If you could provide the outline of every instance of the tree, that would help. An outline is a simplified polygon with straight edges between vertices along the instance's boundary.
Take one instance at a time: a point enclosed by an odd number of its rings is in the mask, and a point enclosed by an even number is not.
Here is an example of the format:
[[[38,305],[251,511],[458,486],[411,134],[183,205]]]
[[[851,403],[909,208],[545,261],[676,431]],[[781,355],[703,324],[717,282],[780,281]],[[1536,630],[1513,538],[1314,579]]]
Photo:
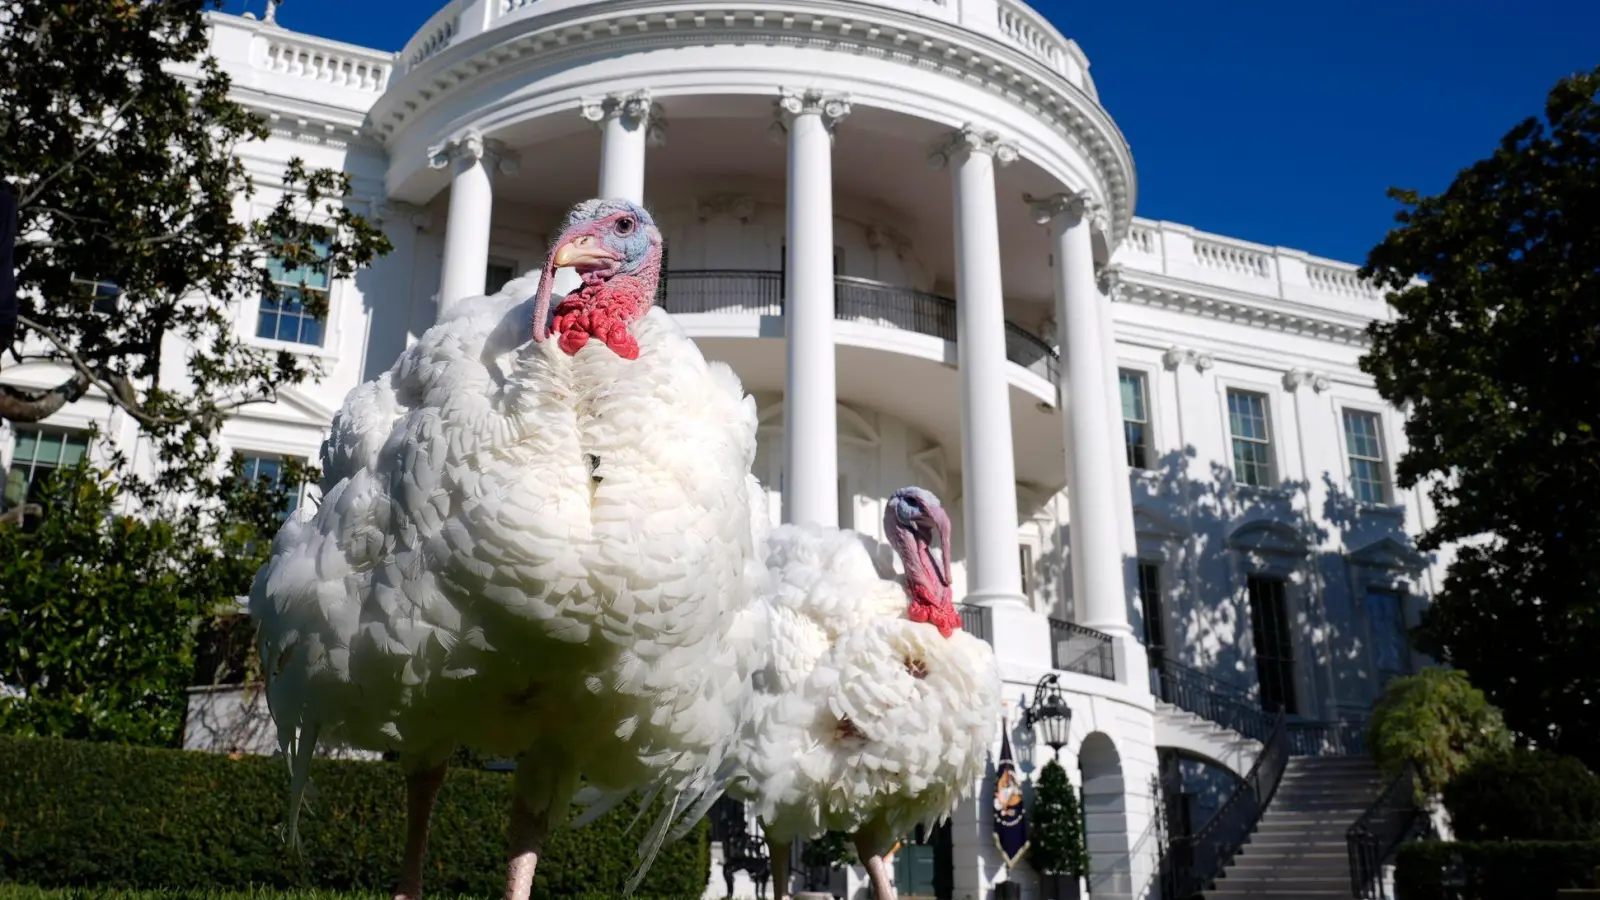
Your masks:
[[[6,586],[0,608],[0,732],[166,746],[175,743],[184,717],[186,689],[196,680],[194,652],[197,632],[214,618],[232,614],[270,548],[269,537],[285,510],[287,496],[280,485],[251,481],[237,472],[221,482],[222,511],[204,519],[151,520],[119,514],[124,494],[117,479],[82,462],[47,478],[41,500],[47,512],[31,529],[0,525],[0,584]]]
[[[1036,784],[1028,854],[1033,865],[1041,874],[1079,876],[1087,874],[1088,869],[1083,810],[1066,771],[1054,758],[1042,767]]]
[[[59,383],[42,392],[0,384],[0,418],[26,423],[46,420],[64,405],[95,389],[137,421],[157,450],[158,472],[146,482],[123,473],[128,490],[147,495],[186,489],[211,477],[219,453],[212,440],[229,412],[249,403],[274,401],[278,390],[320,373],[306,357],[250,344],[234,320],[241,297],[303,304],[312,316],[327,313],[322,295],[303,290],[309,276],[346,278],[391,248],[383,234],[345,203],[352,188],[347,175],[290,161],[282,177],[283,191],[268,213],[247,224],[237,220],[235,201],[256,195],[255,183],[233,151],[242,144],[267,138],[266,122],[229,98],[229,79],[209,56],[205,12],[220,0],[81,0],[71,3],[0,0],[0,175],[16,193],[20,237],[15,251],[20,313],[18,339],[0,352],[18,362],[49,362],[64,372]]]
[[[1542,750],[1517,748],[1478,760],[1444,789],[1442,798],[1449,815],[1455,839],[1465,841],[1591,841],[1600,840],[1600,778],[1574,758]]]
[[[1396,777],[1407,763],[1417,766],[1419,794],[1436,794],[1477,761],[1509,749],[1511,740],[1500,711],[1490,704],[1482,692],[1471,685],[1465,671],[1431,667],[1414,676],[1394,678],[1376,704],[1368,728],[1368,747],[1388,778]]]
[[[1420,650],[1469,671],[1520,738],[1600,764],[1600,670],[1592,658],[1600,640],[1600,255],[1600,77],[1599,70],[1562,79],[1547,96],[1544,123],[1532,117],[1507,133],[1491,156],[1462,171],[1442,194],[1423,198],[1410,189],[1389,192],[1407,208],[1397,214],[1398,224],[1371,253],[1362,274],[1390,290],[1393,319],[1371,324],[1371,349],[1361,362],[1387,401],[1409,412],[1405,428],[1409,446],[1396,468],[1401,488],[1426,482],[1439,517],[1420,542],[1425,551],[1456,543],[1457,555],[1415,638]]]

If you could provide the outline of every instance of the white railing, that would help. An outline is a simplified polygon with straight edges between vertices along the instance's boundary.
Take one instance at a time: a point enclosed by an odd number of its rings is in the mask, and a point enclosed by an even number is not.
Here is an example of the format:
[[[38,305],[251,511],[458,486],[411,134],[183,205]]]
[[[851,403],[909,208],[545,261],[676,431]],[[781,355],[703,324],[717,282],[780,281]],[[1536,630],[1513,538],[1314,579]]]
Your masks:
[[[1362,280],[1355,271],[1323,264],[1307,262],[1307,275],[1312,288],[1322,292],[1364,300],[1382,300],[1382,293],[1377,286],[1370,282]]]
[[[1359,276],[1359,265],[1311,256],[1298,250],[1262,245],[1198,231],[1190,227],[1170,222],[1135,219],[1116,255],[1122,268],[1130,272],[1148,272],[1309,305],[1343,307],[1347,310],[1373,312],[1385,302],[1385,291]]]
[[[409,71],[450,45],[461,29],[462,0],[453,0],[425,23],[400,53],[405,70]]]
[[[1196,238],[1193,243],[1196,263],[1203,267],[1268,279],[1272,274],[1271,260],[1268,254],[1229,242]]]
[[[392,59],[382,56],[334,51],[316,44],[296,41],[285,37],[274,37],[267,40],[265,55],[257,64],[260,68],[289,76],[379,95],[386,89],[392,69]]]
[[[1064,76],[1068,74],[1067,58],[1068,54],[1066,43],[1040,15],[1024,3],[1013,0],[999,0],[997,24],[1001,34],[1014,44],[1055,72]]]

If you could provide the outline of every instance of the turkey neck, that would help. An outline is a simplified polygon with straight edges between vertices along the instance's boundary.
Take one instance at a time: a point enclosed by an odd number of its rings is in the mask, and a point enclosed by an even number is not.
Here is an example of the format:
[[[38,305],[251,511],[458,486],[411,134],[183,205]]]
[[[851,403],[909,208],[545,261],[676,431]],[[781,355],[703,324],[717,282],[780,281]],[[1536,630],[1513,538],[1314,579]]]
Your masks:
[[[660,264],[658,253],[654,253],[635,271],[606,277],[598,273],[588,273],[582,276],[583,283],[579,290],[565,299],[560,306],[566,307],[575,302],[586,308],[602,307],[624,315],[630,323],[645,314],[653,304],[659,284]]]
[[[891,541],[902,561],[905,571],[905,586],[911,608],[909,617],[914,621],[933,623],[946,638],[959,626],[960,618],[954,607],[952,589],[935,576],[935,563],[932,557],[930,544],[902,529],[895,529],[891,536]],[[948,567],[949,561],[944,560],[944,566]]]

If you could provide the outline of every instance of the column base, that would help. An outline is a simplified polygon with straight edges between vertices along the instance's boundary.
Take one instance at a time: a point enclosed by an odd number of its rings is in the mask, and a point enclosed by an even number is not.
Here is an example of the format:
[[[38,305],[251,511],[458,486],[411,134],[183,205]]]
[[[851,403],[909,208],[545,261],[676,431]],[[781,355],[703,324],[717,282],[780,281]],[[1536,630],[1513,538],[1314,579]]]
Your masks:
[[[1022,596],[1007,594],[988,594],[980,599],[970,594],[966,602],[984,609],[987,621],[989,641],[997,657],[1009,663],[1049,669],[1052,661],[1050,632],[1046,616],[1033,610]]]

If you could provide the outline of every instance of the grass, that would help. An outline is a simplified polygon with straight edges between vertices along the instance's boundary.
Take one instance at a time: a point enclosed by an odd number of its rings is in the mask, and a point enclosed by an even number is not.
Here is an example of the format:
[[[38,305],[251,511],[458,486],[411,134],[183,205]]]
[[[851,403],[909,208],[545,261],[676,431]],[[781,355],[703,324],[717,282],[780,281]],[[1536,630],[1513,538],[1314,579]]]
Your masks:
[[[46,888],[24,885],[0,883],[0,900],[392,900],[389,892],[346,892],[313,889],[299,890],[279,890],[268,888],[257,888],[245,890],[207,890],[199,889],[135,890],[115,888],[78,887],[66,888]],[[425,894],[424,900],[485,900],[476,895]],[[699,900],[699,897],[636,897],[632,900]],[[614,900],[607,894],[593,894],[569,900]],[[536,891],[533,900],[539,900]]]

